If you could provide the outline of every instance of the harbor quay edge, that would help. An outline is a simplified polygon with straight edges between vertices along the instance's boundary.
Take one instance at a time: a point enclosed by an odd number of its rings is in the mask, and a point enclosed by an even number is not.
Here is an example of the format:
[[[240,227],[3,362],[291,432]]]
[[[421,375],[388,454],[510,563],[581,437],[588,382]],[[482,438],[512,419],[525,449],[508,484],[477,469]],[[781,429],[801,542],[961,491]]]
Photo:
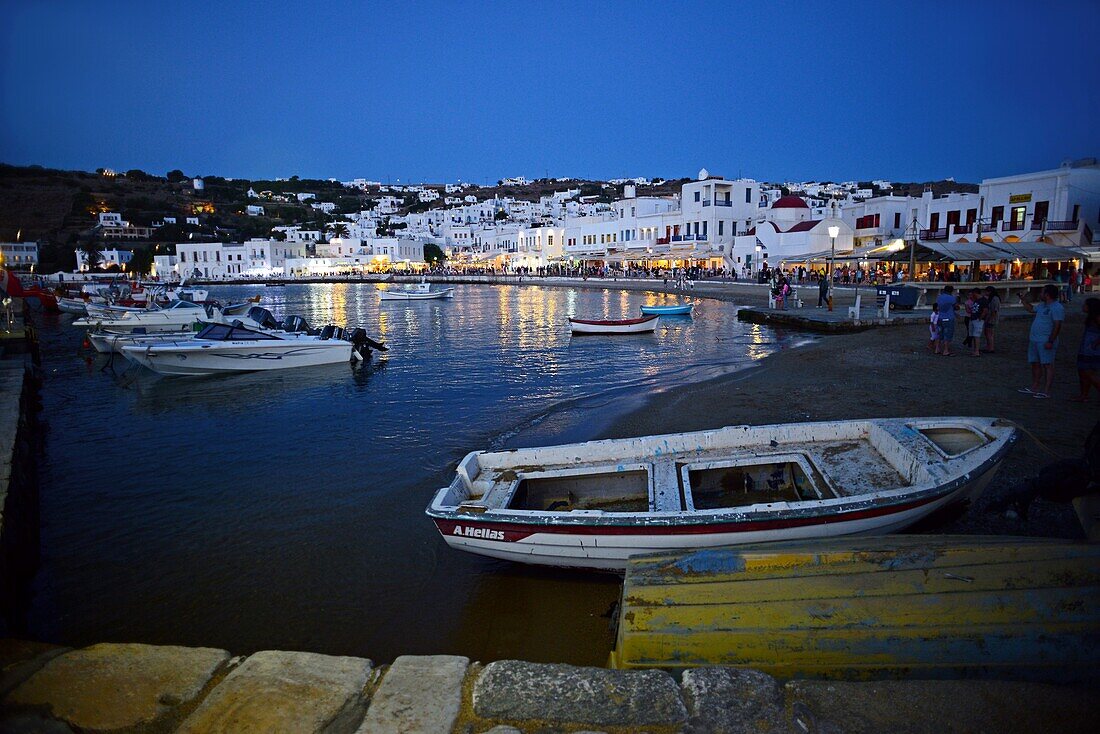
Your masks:
[[[484,664],[449,655],[401,656],[386,666],[366,658],[268,650],[239,657],[220,649],[105,642],[80,649],[9,639],[0,641],[0,732],[136,732],[280,731],[370,734],[407,733],[513,734],[517,732],[685,732],[939,732],[944,711],[952,711],[959,731],[1023,731],[1057,719],[1061,732],[1091,731],[1091,715],[1100,699],[1095,690],[1004,680],[890,680],[876,681],[792,680],[783,682],[756,670],[721,667],[694,668],[674,675],[659,669],[623,670],[506,660]]]

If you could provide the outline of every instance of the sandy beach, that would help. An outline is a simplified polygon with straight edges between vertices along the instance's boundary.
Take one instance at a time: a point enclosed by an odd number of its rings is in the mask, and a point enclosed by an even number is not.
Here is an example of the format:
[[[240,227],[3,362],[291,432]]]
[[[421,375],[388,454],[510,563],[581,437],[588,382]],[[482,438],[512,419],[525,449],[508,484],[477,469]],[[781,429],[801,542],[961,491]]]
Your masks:
[[[969,357],[957,336],[952,357],[934,356],[927,347],[928,327],[921,325],[876,329],[856,334],[821,337],[814,343],[766,357],[754,369],[657,394],[645,407],[615,422],[602,437],[609,438],[706,429],[739,424],[757,424],[876,417],[965,415],[1001,417],[1017,422],[1046,447],[1022,432],[1003,467],[981,499],[961,515],[940,519],[935,532],[1038,535],[1077,538],[1084,535],[1071,506],[1037,501],[1025,520],[985,511],[989,501],[1045,463],[1082,454],[1084,438],[1100,418],[1100,397],[1094,393],[1089,404],[1068,401],[1079,393],[1075,359],[1083,328],[1079,299],[1067,305],[1067,320],[1057,354],[1052,398],[1043,400],[1016,391],[1031,383],[1026,351],[1030,319],[1003,319],[997,334],[996,353]]]

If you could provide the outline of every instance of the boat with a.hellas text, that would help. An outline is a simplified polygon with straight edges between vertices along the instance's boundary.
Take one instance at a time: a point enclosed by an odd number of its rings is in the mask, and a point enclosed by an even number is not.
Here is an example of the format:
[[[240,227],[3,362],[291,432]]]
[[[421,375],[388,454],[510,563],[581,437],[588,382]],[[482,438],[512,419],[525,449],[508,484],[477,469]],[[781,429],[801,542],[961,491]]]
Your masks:
[[[380,291],[380,300],[387,301],[429,300],[434,299],[453,298],[455,288],[449,287],[438,290],[432,290],[430,283],[423,282],[402,289],[386,289]]]
[[[629,319],[618,319],[596,320],[569,318],[571,332],[575,334],[636,334],[653,332],[656,328],[658,316],[654,315],[650,315],[639,318]]]
[[[667,550],[898,531],[948,505],[977,497],[992,477],[1016,434],[1011,423],[991,418],[952,417],[857,420],[730,427],[705,431],[502,451],[475,451],[461,460],[453,483],[437,492],[426,511],[450,547],[492,557],[542,565],[622,570],[631,556]]]
[[[127,359],[163,375],[195,375],[284,369],[369,360],[372,348],[386,351],[385,345],[371,340],[362,328],[348,330],[334,325],[312,330],[300,316],[289,316],[280,324],[267,312],[268,319],[254,313],[267,310],[255,307],[249,318],[261,326],[247,325],[240,321],[210,324],[190,338],[146,344],[138,343],[121,347],[121,353]]]

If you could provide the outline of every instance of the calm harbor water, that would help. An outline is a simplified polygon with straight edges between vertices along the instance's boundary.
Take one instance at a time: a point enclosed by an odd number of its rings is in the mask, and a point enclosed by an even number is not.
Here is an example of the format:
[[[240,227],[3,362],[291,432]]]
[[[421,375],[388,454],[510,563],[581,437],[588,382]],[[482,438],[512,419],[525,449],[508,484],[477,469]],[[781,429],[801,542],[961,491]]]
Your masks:
[[[455,462],[472,449],[589,439],[655,391],[739,369],[791,343],[763,327],[738,323],[732,304],[702,300],[693,318],[663,318],[654,336],[570,338],[566,317],[635,317],[642,303],[675,303],[674,297],[617,290],[552,289],[533,286],[457,286],[454,300],[382,304],[370,283],[274,287],[228,286],[210,289],[224,303],[260,293],[274,314],[301,313],[311,323],[360,325],[392,349],[369,364],[202,378],[163,378],[81,351],[82,335],[67,316],[37,315],[46,374],[43,397],[48,432],[41,476],[42,558],[32,590],[28,633],[35,638],[73,645],[109,640],[220,646],[240,654],[270,647],[358,655],[385,662],[399,654],[454,653],[485,661],[506,657],[602,665],[612,642],[609,613],[620,588],[615,576],[541,570],[450,551],[422,512],[435,490],[450,481]]]

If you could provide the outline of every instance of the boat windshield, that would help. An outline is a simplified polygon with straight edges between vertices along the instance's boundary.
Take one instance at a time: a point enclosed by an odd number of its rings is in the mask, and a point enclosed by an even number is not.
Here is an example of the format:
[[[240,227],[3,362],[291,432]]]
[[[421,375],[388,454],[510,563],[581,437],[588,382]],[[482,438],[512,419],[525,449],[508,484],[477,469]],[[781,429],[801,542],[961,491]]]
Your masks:
[[[177,301],[168,308],[173,309],[202,309],[202,306],[188,301]]]
[[[210,341],[244,341],[279,340],[275,336],[252,330],[239,324],[210,324],[197,334],[195,338]]]

